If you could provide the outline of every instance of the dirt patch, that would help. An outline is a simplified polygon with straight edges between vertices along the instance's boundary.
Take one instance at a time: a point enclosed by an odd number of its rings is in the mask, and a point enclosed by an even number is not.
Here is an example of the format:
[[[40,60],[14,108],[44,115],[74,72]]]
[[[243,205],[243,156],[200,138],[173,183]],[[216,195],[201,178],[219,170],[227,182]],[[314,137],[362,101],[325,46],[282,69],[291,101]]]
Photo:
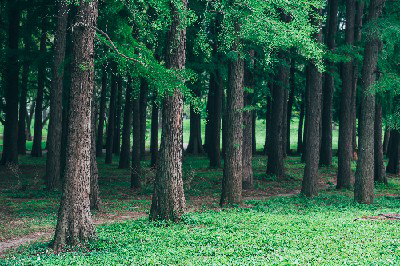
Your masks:
[[[390,220],[395,220],[400,221],[400,214],[380,214],[377,216],[364,216],[361,218],[354,219],[356,220],[354,221],[361,220],[373,220],[377,221]]]

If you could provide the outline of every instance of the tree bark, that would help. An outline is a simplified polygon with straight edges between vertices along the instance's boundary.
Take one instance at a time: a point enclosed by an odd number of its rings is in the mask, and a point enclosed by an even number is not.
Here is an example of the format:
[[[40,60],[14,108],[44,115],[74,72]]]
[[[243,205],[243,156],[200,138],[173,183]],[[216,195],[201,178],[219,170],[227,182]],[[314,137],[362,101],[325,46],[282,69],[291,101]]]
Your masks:
[[[146,136],[147,106],[147,99],[149,86],[147,80],[143,79],[141,79],[140,92],[140,138],[141,136],[140,143],[140,152],[141,160],[145,160],[145,152]]]
[[[182,171],[182,136],[183,123],[182,119],[183,105],[183,96],[179,90],[176,88],[173,94],[166,95],[163,101],[162,116],[162,132],[159,162],[157,166],[157,170],[154,187],[154,191],[150,213],[150,220],[170,220],[175,222],[179,221],[185,209],[185,197],[183,188]],[[168,33],[167,40],[166,67],[172,69],[184,69],[186,60],[186,29],[181,24],[182,16],[184,12],[178,10],[177,6],[171,1],[171,13],[173,20]],[[187,9],[187,0],[182,0],[179,9]]]
[[[99,194],[99,188],[98,181],[99,177],[96,156],[96,130],[95,132],[96,124],[96,116],[97,118],[96,109],[96,95],[97,94],[93,93],[91,103],[91,138],[90,161],[90,193],[89,197],[90,201],[90,210],[100,210],[101,206],[101,200]],[[94,74],[94,72],[91,73]]]
[[[211,131],[209,155],[210,159],[210,167],[217,168],[221,167],[221,147],[220,149],[221,141],[221,122],[222,112],[223,90],[224,90],[223,85],[223,80],[219,69],[216,69],[214,73],[211,73],[211,77],[209,77],[213,79],[214,93],[214,98],[213,96],[214,103],[213,108],[213,114],[210,118],[212,124]],[[210,81],[210,87],[212,82]]]
[[[287,132],[288,128],[287,119],[288,98],[289,80],[290,71],[288,67],[284,70],[288,72],[286,73],[287,77],[285,81],[283,90],[284,90],[283,108],[282,119],[282,154],[283,158],[287,158]],[[288,59],[286,63],[290,64],[290,59]]]
[[[322,86],[322,75],[313,61],[310,65],[310,91],[309,95],[310,99],[308,109],[308,119],[309,119],[307,135],[305,135],[307,148],[306,148],[304,176],[303,179],[301,193],[308,197],[311,197],[318,194],[317,187],[320,143],[320,126],[321,120]],[[322,42],[322,37],[321,22],[314,20],[313,22],[320,30],[315,36],[316,41],[320,43]],[[320,9],[318,13],[322,13]]]
[[[305,107],[304,105],[305,111],[304,126],[303,141],[302,145],[303,145],[301,158],[301,162],[305,164],[306,159],[307,149],[307,141],[308,129],[310,120],[309,116],[310,96],[310,65],[306,64],[305,72],[306,78],[305,98]]]
[[[131,179],[131,189],[139,189],[141,186],[140,177],[141,173],[140,156],[140,142],[141,138],[140,133],[141,133],[140,126],[140,96],[138,95],[132,100],[132,105],[133,123],[132,121],[133,129],[133,135],[132,156]]]
[[[387,173],[394,174],[399,174],[400,172],[400,134],[398,130],[391,129],[390,143],[388,153],[388,159],[389,157],[388,164],[386,170]]]
[[[103,135],[105,120],[106,99],[107,87],[107,71],[106,64],[104,64],[102,68],[102,85],[100,102],[99,119],[97,134],[96,151],[96,156],[100,158],[103,154]]]
[[[53,65],[53,77],[50,92],[50,117],[48,129],[47,149],[48,149],[46,165],[46,184],[48,189],[52,190],[56,188],[61,188],[61,166],[60,162],[61,150],[62,122],[62,98],[63,88],[64,68],[63,66],[65,57],[66,41],[66,34],[68,18],[68,7],[67,2],[64,0],[58,3],[58,9],[57,28],[55,38]]]
[[[321,165],[332,165],[332,104],[334,88],[334,63],[329,61],[327,63],[328,72],[324,73],[325,83],[324,81],[323,95],[322,123],[321,147],[320,160]],[[329,8],[328,25],[326,41],[329,50],[334,51],[336,47],[335,40],[336,36],[336,32],[338,20],[338,0],[329,0],[328,3]]]
[[[158,105],[156,101],[156,96],[154,96],[152,107],[151,129],[151,140],[150,147],[151,157],[151,161],[150,165],[153,169],[157,166],[158,156],[158,129],[159,125],[158,121],[159,111]]]
[[[374,165],[375,163],[374,169],[375,167],[374,174],[374,180],[381,183],[387,183],[387,179],[385,174],[385,170],[383,154],[382,133],[382,106],[380,102],[376,99],[375,111],[374,132]]]
[[[35,112],[34,131],[34,136],[31,154],[34,157],[42,157],[42,122],[43,100],[44,90],[46,75],[46,63],[43,59],[38,68],[38,84],[36,102]],[[42,29],[40,41],[40,54],[45,54],[46,52],[47,25],[47,19],[45,16],[42,20]]]
[[[117,91],[118,97],[117,95],[116,109],[115,122],[114,133],[113,150],[113,154],[119,155],[120,154],[121,144],[121,123],[122,103],[122,95],[123,91],[122,84],[123,86],[122,78],[119,74],[118,76],[117,83]]]
[[[353,72],[353,58],[348,62],[342,63],[342,91],[340,101],[339,137],[338,146],[338,166],[337,185],[337,189],[346,188],[350,188],[352,185],[352,178],[351,163],[353,151],[352,144],[352,137],[353,121],[351,101],[354,83]],[[346,1],[346,26],[345,39],[346,45],[353,45],[354,43],[355,8],[356,0]]]
[[[18,119],[18,81],[19,71],[18,56],[19,24],[20,18],[19,1],[12,0],[8,0],[7,3],[9,24],[8,22],[8,49],[6,62],[7,66],[5,73],[5,81],[6,87],[5,94],[6,104],[5,111],[6,115],[5,118],[3,142],[3,150],[1,162],[2,166],[8,163],[18,163],[17,135]]]
[[[379,40],[374,32],[370,32],[365,45],[363,66],[362,71],[362,86],[361,109],[361,126],[359,140],[359,150],[356,174],[354,193],[355,200],[360,203],[372,204],[374,200],[374,127],[375,105],[375,96],[369,92],[370,86],[374,84],[375,80],[375,73],[378,59],[379,49]],[[370,23],[377,19],[381,14],[385,0],[371,0],[369,10],[369,15],[368,20]]]
[[[132,77],[128,75],[128,80],[126,90],[125,102],[124,113],[123,123],[122,136],[122,140],[121,151],[119,161],[119,168],[124,169],[129,168],[130,164],[130,140],[132,124],[132,94],[133,88],[132,81]]]
[[[91,127],[91,104],[94,86],[94,43],[95,31],[90,27],[96,25],[97,15],[97,1],[92,1],[88,2],[81,0],[76,17],[72,35],[73,43],[73,63],[71,77],[71,85],[70,104],[67,147],[67,155],[64,186],[55,233],[53,247],[55,251],[59,251],[66,245],[77,245],[78,243],[86,241],[95,236],[95,228],[93,224],[90,212],[90,191],[92,138]]]
[[[116,64],[114,61],[112,64],[112,70],[111,88],[111,92],[109,110],[108,125],[107,129],[106,150],[106,154],[105,163],[107,164],[111,164],[112,162],[112,156],[114,137],[115,120],[116,104],[117,82],[117,69]]]

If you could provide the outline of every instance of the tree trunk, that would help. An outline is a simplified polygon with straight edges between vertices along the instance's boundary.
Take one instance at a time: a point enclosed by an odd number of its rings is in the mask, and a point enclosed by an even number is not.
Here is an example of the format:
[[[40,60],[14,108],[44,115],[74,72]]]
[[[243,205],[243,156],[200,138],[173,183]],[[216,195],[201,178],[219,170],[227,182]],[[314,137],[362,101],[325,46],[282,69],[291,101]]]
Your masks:
[[[200,154],[204,153],[201,136],[201,115],[194,110],[192,106],[190,108],[190,133],[188,146],[186,150],[187,154]],[[193,91],[195,95],[195,96],[199,97],[200,95],[198,88],[194,88]],[[196,86],[201,85],[198,83],[194,85]]]
[[[122,85],[122,78],[119,74],[118,76],[117,83],[117,89],[118,87],[117,93],[118,93],[116,105],[115,125],[114,130],[113,152],[113,154],[119,155],[120,154],[121,142],[121,123],[122,103],[122,92],[123,94]]]
[[[99,119],[97,134],[96,151],[96,156],[100,158],[103,154],[103,135],[105,120],[106,99],[107,87],[107,69],[105,63],[102,68],[102,85],[100,102]]]
[[[28,141],[32,141],[33,140],[31,132],[31,123],[33,118],[35,106],[35,101],[33,101],[30,106],[29,109],[29,113],[27,113],[26,120],[27,118],[26,124],[27,122],[26,127],[27,127],[26,130],[27,139]]]
[[[222,148],[221,150],[222,158],[225,159],[226,151],[226,134],[227,136],[226,127],[226,97],[224,89],[222,92],[222,136]]]
[[[322,127],[320,162],[318,162],[322,165],[332,165],[332,104],[334,88],[334,63],[329,61],[327,63],[327,67],[329,71],[324,74],[325,79],[323,91]],[[326,41],[328,49],[332,51],[335,51],[336,46],[335,42],[337,25],[338,21],[338,0],[328,0],[329,10],[328,25]]]
[[[287,78],[287,84],[284,84],[284,96],[283,105],[282,124],[282,152],[283,158],[286,158],[287,156],[287,134],[288,126],[287,122],[288,94],[288,87],[290,86],[287,86],[289,82],[289,71],[288,69]]]
[[[266,115],[266,129],[264,149],[264,155],[268,155],[269,151],[269,147],[271,131],[271,116],[272,102],[273,88],[273,84],[274,83],[270,82],[269,83],[270,96],[269,94],[267,98]]]
[[[97,1],[88,2],[81,0],[76,17],[75,22],[74,30],[72,34],[73,44],[73,64],[71,76],[71,84],[70,105],[67,147],[67,155],[64,186],[55,233],[53,247],[55,251],[60,251],[66,245],[75,245],[88,240],[95,235],[95,228],[93,224],[90,212],[90,191],[92,138],[91,127],[91,104],[94,86],[94,43],[95,31],[89,26],[95,26],[97,17]],[[82,65],[86,66],[83,70]]]
[[[140,97],[138,94],[132,102],[133,126],[133,135],[132,156],[131,179],[131,189],[139,189],[141,186],[140,177],[141,173],[140,156],[140,142],[141,138],[140,133],[141,133],[140,128]]]
[[[352,137],[353,121],[351,101],[353,88],[354,84],[353,79],[353,60],[351,57],[351,61],[342,63],[342,68],[341,72],[342,76],[342,91],[340,101],[339,137],[338,146],[338,166],[337,185],[337,189],[346,188],[350,188],[352,185],[352,178],[351,163],[353,151],[352,144]],[[345,41],[347,45],[354,45],[355,6],[356,0],[350,0],[346,2],[346,24]]]
[[[356,174],[354,193],[355,200],[360,203],[372,204],[374,200],[374,127],[375,105],[375,96],[369,92],[370,86],[374,84],[375,80],[375,73],[378,59],[379,49],[379,40],[375,33],[370,32],[365,45],[363,66],[362,71],[362,86],[361,109],[361,126],[359,140],[359,150]],[[370,4],[368,22],[374,22],[381,14],[385,0],[371,0]]]
[[[307,139],[309,123],[310,121],[309,116],[310,96],[310,65],[306,64],[305,72],[306,79],[305,98],[305,107],[304,105],[305,111],[304,126],[303,141],[302,145],[303,145],[301,158],[301,162],[305,164],[306,159],[307,149]]]
[[[8,163],[18,163],[17,135],[18,119],[18,79],[19,75],[18,54],[18,39],[20,14],[19,5],[19,1],[12,0],[8,0],[7,3],[9,24],[8,22],[8,43],[7,62],[6,60],[7,67],[5,74],[5,82],[6,86],[5,95],[6,102],[5,113],[6,113],[5,120],[3,142],[3,150],[1,162],[2,166]]]
[[[309,121],[307,135],[305,135],[307,148],[306,148],[304,176],[303,179],[301,193],[308,197],[311,197],[318,194],[317,188],[319,156],[320,152],[320,126],[321,120],[322,86],[322,75],[314,63],[310,63],[310,91],[309,95],[310,99],[308,109],[308,119]],[[317,42],[322,42],[322,38],[321,21],[312,21],[320,30],[315,36]],[[322,13],[320,9],[318,13]]]
[[[183,105],[183,97],[180,91],[176,88],[173,94],[166,95],[163,101],[162,116],[162,132],[159,162],[158,163],[151,208],[149,216],[151,220],[170,220],[175,222],[179,221],[185,209],[185,197],[183,188],[182,171],[182,136],[183,123],[182,119]],[[186,29],[180,23],[182,16],[186,13],[181,10],[187,8],[187,1],[183,0],[178,10],[177,6],[171,2],[171,13],[173,20],[167,36],[166,63],[167,68],[181,70],[185,68],[186,54]]]
[[[304,107],[305,103],[303,102],[305,101],[304,97],[304,93],[302,93],[302,99],[300,107],[299,121],[298,128],[298,138],[297,153],[302,153],[303,149],[303,135],[302,137],[303,129],[304,111],[305,108]]]
[[[374,133],[374,162],[375,166],[374,175],[374,180],[381,183],[387,183],[387,179],[385,174],[385,170],[383,154],[382,133],[382,107],[381,103],[377,100],[376,102],[375,109]]]
[[[99,177],[96,156],[96,130],[95,132],[96,124],[96,116],[97,118],[96,109],[96,95],[97,94],[93,93],[91,103],[91,138],[90,161],[90,193],[89,197],[90,201],[90,210],[100,210],[101,204],[101,200],[99,194],[99,188],[98,181]]]
[[[48,129],[48,144],[47,149],[48,149],[46,165],[46,184],[48,189],[52,190],[56,188],[61,188],[61,166],[60,162],[61,150],[62,122],[62,98],[63,88],[64,68],[63,66],[65,57],[66,41],[66,34],[68,18],[68,6],[65,0],[58,2],[58,8],[57,29],[55,37],[53,67],[53,77],[50,92],[50,117]]]
[[[126,88],[125,104],[124,111],[123,125],[122,134],[122,140],[121,151],[119,161],[119,168],[124,169],[129,168],[130,164],[130,140],[132,124],[132,89],[133,91],[132,77],[128,75],[128,80]]]
[[[117,69],[116,64],[114,61],[112,64],[112,70],[111,88],[111,92],[109,110],[108,124],[107,129],[106,150],[106,154],[105,163],[107,164],[111,164],[112,162],[112,156],[114,137],[115,118],[116,106],[117,81],[118,77],[117,76]]]
[[[207,115],[207,119],[205,127],[205,139],[203,147],[208,156],[210,156],[210,152],[212,145],[212,133],[214,130],[214,126],[215,116],[214,118],[215,111],[214,109],[215,105],[215,101],[216,101],[214,96],[215,94],[215,89],[217,88],[216,83],[216,77],[212,74],[210,74],[209,87],[206,109]]]
[[[152,107],[151,129],[151,140],[150,147],[151,157],[151,161],[150,165],[153,169],[157,166],[158,156],[158,128],[159,124],[158,122],[159,110],[158,105],[156,101],[156,96],[154,96]]]
[[[252,114],[252,154],[255,155],[256,153],[257,148],[256,145],[256,124],[257,116],[255,111],[253,111]]]
[[[221,141],[221,122],[222,110],[223,92],[224,94],[223,79],[219,69],[216,69],[214,73],[211,73],[210,80],[212,77],[214,84],[214,98],[213,96],[214,103],[212,108],[214,113],[210,118],[212,124],[211,131],[209,155],[210,159],[210,167],[217,168],[221,167],[221,147],[220,149]],[[210,87],[212,82],[210,81]]]
[[[45,84],[46,74],[46,63],[44,60],[39,64],[38,71],[38,87],[37,92],[35,112],[34,131],[34,136],[31,154],[34,157],[42,157],[42,122],[43,100],[44,88]],[[47,22],[45,16],[42,20],[42,30],[40,42],[40,54],[45,54],[46,52]]]
[[[389,160],[387,165],[386,172],[392,174],[399,174],[400,172],[400,134],[398,130],[396,130],[392,129],[391,132],[390,143],[388,152],[388,156]]]
[[[286,125],[287,123],[286,132],[286,153],[289,154],[291,153],[290,144],[290,139],[291,131],[290,127],[291,123],[292,111],[294,101],[295,87],[295,72],[296,68],[295,59],[293,58],[291,59],[290,78],[289,82],[290,86],[290,90],[288,102],[287,107],[287,120]]]
[[[140,138],[141,136],[140,143],[140,152],[141,160],[145,160],[145,152],[146,136],[147,106],[147,102],[148,88],[149,86],[147,80],[143,79],[141,79],[140,92]]]
[[[390,137],[391,134],[389,133],[391,132],[389,127],[386,126],[384,137],[383,146],[383,153],[384,155],[388,154],[388,149]]]

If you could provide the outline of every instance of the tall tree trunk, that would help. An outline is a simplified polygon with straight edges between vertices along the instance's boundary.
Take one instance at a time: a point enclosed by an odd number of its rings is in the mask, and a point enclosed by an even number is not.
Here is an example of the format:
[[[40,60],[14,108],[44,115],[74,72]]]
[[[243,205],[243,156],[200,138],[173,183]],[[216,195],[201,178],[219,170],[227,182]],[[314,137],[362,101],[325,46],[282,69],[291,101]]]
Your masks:
[[[273,88],[273,83],[269,81],[269,85],[270,95],[267,96],[266,116],[266,131],[265,138],[264,151],[264,155],[268,155],[269,151],[269,147],[271,132],[271,114],[272,104]]]
[[[352,178],[351,163],[353,150],[352,145],[352,137],[353,121],[351,101],[353,88],[354,84],[353,79],[353,58],[348,62],[342,63],[342,68],[341,72],[342,76],[342,91],[340,101],[339,137],[338,146],[338,164],[337,187],[338,189],[345,188],[350,188],[352,185]],[[350,46],[354,44],[355,6],[356,0],[346,1],[346,25],[345,40],[346,44]]]
[[[6,65],[7,63],[7,68],[5,72],[5,81],[6,87],[5,94],[6,104],[5,111],[6,115],[5,120],[3,142],[3,150],[1,162],[2,166],[8,163],[18,163],[17,135],[18,119],[18,79],[19,73],[18,56],[19,24],[20,18],[19,1],[12,0],[8,0],[7,3],[9,24],[8,22],[8,48]]]
[[[112,64],[111,72],[112,70],[111,88],[111,92],[109,110],[108,124],[107,129],[106,150],[106,154],[105,163],[107,164],[111,164],[112,162],[112,156],[114,137],[115,118],[116,106],[117,81],[118,77],[117,76],[117,69],[116,64],[114,61]]]
[[[207,121],[205,127],[205,139],[203,147],[208,156],[210,155],[210,150],[212,143],[212,134],[214,125],[213,123],[215,119],[214,115],[215,111],[214,108],[215,104],[215,88],[217,87],[215,83],[217,82],[214,75],[210,74],[209,87],[206,109],[207,115]]]
[[[129,168],[130,164],[130,140],[132,124],[132,92],[133,90],[132,77],[128,75],[128,80],[126,88],[125,104],[124,111],[123,125],[122,134],[122,140],[121,151],[119,161],[119,169]]]
[[[308,109],[308,117],[309,121],[307,135],[305,135],[307,148],[306,149],[304,176],[303,179],[301,193],[308,197],[311,197],[318,194],[317,188],[320,142],[320,124],[321,120],[322,86],[322,75],[313,61],[310,65],[310,90],[309,95],[310,99]],[[315,36],[316,41],[320,43],[322,42],[322,37],[321,22],[314,20],[313,22],[320,30]],[[322,13],[320,9],[318,13]]]
[[[223,173],[222,191],[221,195],[220,206],[224,205],[226,198],[229,205],[236,204],[240,204],[242,199],[242,153],[243,131],[242,127],[243,119],[243,113],[242,111],[243,105],[244,61],[238,54],[238,58],[230,61],[228,65],[228,86],[227,91],[226,116],[226,138],[225,157]],[[238,43],[236,42],[233,46],[233,51],[237,52]],[[235,29],[237,33],[239,29],[238,22],[235,22]]]
[[[133,135],[132,156],[131,179],[131,189],[139,189],[141,186],[140,177],[141,173],[140,156],[140,142],[141,138],[140,133],[141,133],[140,128],[140,97],[138,94],[132,101],[133,127]]]
[[[118,76],[117,83],[117,92],[118,96],[117,97],[116,107],[115,122],[114,131],[113,152],[114,154],[118,155],[120,154],[121,142],[120,143],[121,137],[121,123],[122,103],[122,95],[123,91],[122,84],[122,78],[119,74]]]
[[[179,221],[185,209],[185,197],[183,188],[182,171],[182,137],[183,123],[182,119],[183,105],[183,96],[179,90],[177,88],[173,93],[166,96],[163,101],[162,116],[162,132],[159,162],[158,162],[151,208],[149,216],[151,220],[166,220]],[[184,69],[186,60],[186,29],[181,25],[182,15],[186,13],[181,10],[187,8],[187,0],[182,0],[179,10],[172,0],[171,5],[171,13],[173,20],[168,33],[167,42],[166,66],[171,69],[176,69],[180,70]]]
[[[374,180],[379,182],[382,183],[387,183],[387,179],[385,174],[385,170],[383,154],[382,133],[382,106],[378,99],[377,99],[375,107],[374,133],[375,137],[374,138],[374,162],[375,166],[374,173]]]
[[[191,105],[190,110],[190,131],[189,142],[187,147],[186,152],[190,154],[200,154],[204,153],[201,136],[201,116],[198,112],[197,113]],[[200,96],[199,89],[195,88],[193,91],[196,96],[198,97]],[[194,85],[196,86],[201,85],[198,83]]]
[[[224,89],[223,84],[223,80],[219,69],[216,69],[214,73],[211,73],[210,82],[211,87],[211,79],[213,79],[214,85],[214,95],[213,99],[214,101],[213,110],[214,114],[210,117],[212,126],[210,129],[211,131],[209,155],[210,159],[210,167],[217,168],[221,167],[221,147],[220,149],[221,141],[221,121],[222,111],[223,91]]]
[[[159,122],[158,124],[159,109],[156,100],[157,97],[154,94],[154,97],[152,105],[152,109],[151,128],[151,138],[150,142],[151,161],[150,165],[153,169],[157,166],[158,156],[158,130]]]
[[[86,241],[95,235],[95,228],[93,224],[90,212],[90,193],[92,134],[91,133],[91,104],[94,86],[94,40],[95,32],[91,26],[95,26],[97,18],[97,1],[92,1],[88,2],[81,0],[72,35],[73,43],[73,64],[71,76],[72,83],[71,84],[70,105],[67,147],[67,155],[65,177],[62,196],[54,238],[53,247],[56,251],[60,250],[66,245],[74,245]],[[87,66],[82,70],[82,65]]]
[[[334,88],[334,63],[329,61],[327,63],[327,68],[330,70],[324,74],[325,82],[324,81],[323,96],[322,123],[321,150],[320,153],[320,165],[332,165],[332,103]],[[329,50],[334,51],[336,47],[335,40],[336,36],[336,32],[338,21],[338,0],[329,0],[328,3],[329,8],[328,25],[326,41]]]
[[[257,150],[256,143],[256,124],[257,116],[255,111],[253,111],[252,114],[252,154],[255,155],[256,153],[256,148]]]
[[[43,100],[44,90],[46,75],[46,64],[48,63],[43,60],[39,65],[38,70],[38,86],[37,91],[35,112],[34,131],[34,136],[31,154],[34,157],[42,157],[42,122]],[[43,17],[42,20],[42,30],[40,42],[40,54],[46,54],[47,24],[47,18]]]
[[[146,133],[147,109],[147,103],[148,89],[149,85],[146,79],[141,79],[140,92],[140,138],[141,136],[140,143],[140,152],[141,160],[144,160],[145,156]]]
[[[52,71],[53,75],[50,93],[50,117],[48,129],[47,149],[48,149],[46,165],[46,180],[47,188],[51,190],[61,187],[61,166],[60,162],[61,150],[62,122],[62,100],[63,88],[64,68],[63,66],[65,57],[66,41],[66,33],[68,18],[68,7],[67,2],[64,0],[58,3],[57,32],[56,30],[54,49],[53,67]]]
[[[96,156],[99,157],[103,155],[103,135],[105,120],[106,99],[107,87],[107,71],[106,64],[104,64],[102,68],[102,81],[101,79],[102,85],[100,103],[99,118],[97,134],[96,151]]]
[[[99,194],[99,186],[98,181],[99,177],[96,156],[96,130],[95,132],[97,115],[96,112],[97,108],[96,107],[96,93],[93,93],[91,103],[91,135],[90,158],[90,193],[89,197],[90,201],[90,210],[100,210],[101,206],[101,200]],[[94,72],[91,73],[94,75]]]
[[[383,153],[384,155],[388,154],[388,149],[391,132],[390,128],[387,125],[386,127],[384,136],[383,147]]]
[[[310,78],[311,80],[310,73],[310,66],[311,65],[307,64],[305,70],[306,79],[305,98],[305,102],[304,100],[305,106],[304,105],[305,111],[304,126],[303,141],[302,145],[303,145],[301,158],[301,162],[305,163],[306,159],[307,149],[307,139],[309,123],[310,121],[309,116],[310,96]]]
[[[374,84],[375,80],[375,73],[378,59],[379,49],[379,40],[375,32],[370,32],[365,45],[363,66],[362,71],[362,86],[361,109],[361,135],[359,138],[359,152],[357,164],[354,193],[355,200],[360,203],[372,204],[374,200],[374,127],[375,105],[375,95],[373,95],[369,92],[370,86]],[[368,19],[369,23],[373,23],[381,14],[385,0],[371,0],[369,10],[369,14]]]
[[[388,153],[388,157],[389,159],[388,164],[386,170],[387,173],[394,174],[399,174],[400,172],[400,134],[398,130],[391,129],[390,143]]]
[[[287,120],[286,125],[287,123],[286,132],[286,153],[289,154],[291,153],[290,144],[290,140],[291,130],[290,126],[291,124],[292,110],[294,101],[295,87],[295,80],[296,62],[294,58],[291,59],[290,78],[289,82],[290,86],[290,90],[288,102],[287,107]]]
[[[288,69],[287,78],[287,84],[284,84],[284,96],[283,105],[282,124],[282,152],[283,158],[286,158],[287,156],[287,132],[288,128],[287,119],[288,97],[289,92],[288,94],[289,75],[289,71]]]
[[[305,107],[304,109],[305,104],[304,101],[305,101],[304,97],[304,93],[302,93],[302,99],[300,107],[299,121],[298,128],[298,140],[297,149],[297,153],[302,153],[303,149],[303,135],[302,137],[303,129],[304,111]]]
[[[226,97],[224,89],[222,92],[222,136],[222,148],[221,150],[222,158],[225,159],[226,151],[226,129]]]

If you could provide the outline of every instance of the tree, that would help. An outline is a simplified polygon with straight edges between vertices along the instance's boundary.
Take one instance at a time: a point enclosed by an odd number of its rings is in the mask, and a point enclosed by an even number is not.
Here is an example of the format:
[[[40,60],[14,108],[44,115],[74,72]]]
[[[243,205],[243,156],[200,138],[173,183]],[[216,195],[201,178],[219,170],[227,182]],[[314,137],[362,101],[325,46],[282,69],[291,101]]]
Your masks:
[[[140,96],[135,94],[132,104],[133,124],[132,122],[133,128],[133,135],[132,156],[131,179],[131,189],[139,189],[141,186],[140,177],[141,173],[140,156],[140,142],[141,138],[140,133],[141,133],[140,126]]]
[[[126,90],[125,102],[124,113],[123,123],[122,136],[122,141],[120,157],[119,162],[119,167],[120,169],[125,168],[129,168],[130,164],[130,141],[132,122],[132,93],[133,89],[132,82],[132,77],[128,75],[128,80]]]
[[[106,154],[105,163],[107,164],[111,164],[112,162],[112,156],[114,137],[115,118],[116,106],[117,80],[118,82],[117,73],[117,67],[115,62],[112,63],[111,72],[112,70],[111,77],[111,92],[109,110],[109,114],[107,131],[106,148]]]
[[[183,124],[182,117],[183,100],[181,92],[175,88],[174,91],[164,96],[162,112],[162,129],[161,144],[156,176],[154,186],[154,190],[150,212],[150,220],[166,220],[179,221],[185,209],[185,197],[183,188],[182,171],[182,128]],[[187,8],[187,0],[182,0],[179,4],[174,1],[170,2],[172,22],[167,35],[166,64],[167,68],[178,70],[183,70],[185,66],[186,56],[186,29],[180,21],[186,18],[182,16]]]
[[[398,130],[392,129],[391,132],[390,142],[390,146],[388,152],[389,161],[386,170],[387,173],[395,174],[399,174],[400,172],[400,134]]]
[[[60,181],[61,177],[60,165],[61,147],[62,123],[62,95],[63,87],[64,69],[63,65],[65,57],[66,39],[66,33],[68,17],[68,6],[65,0],[58,2],[57,21],[57,29],[55,37],[53,65],[53,75],[50,93],[50,117],[48,129],[48,145],[47,147],[48,151],[46,159],[46,180],[47,188],[51,190],[55,188],[61,187]]]
[[[99,118],[97,134],[96,151],[96,156],[98,157],[102,156],[103,152],[103,133],[105,121],[106,98],[107,90],[107,67],[105,63],[102,68],[102,76],[101,83],[102,85],[100,103]]]
[[[72,34],[73,44],[73,56],[71,78],[70,108],[69,117],[67,148],[67,157],[65,173],[65,180],[55,233],[53,247],[56,251],[60,250],[66,245],[74,245],[92,238],[95,234],[95,230],[90,213],[90,199],[91,153],[92,142],[91,125],[91,104],[94,86],[94,42],[95,32],[93,28],[96,24],[98,14],[97,1],[91,1],[89,2],[81,0],[73,27],[74,29]]]
[[[378,61],[379,47],[380,41],[374,30],[367,32],[367,40],[365,44],[363,65],[362,72],[362,86],[361,109],[361,126],[359,140],[359,153],[357,165],[354,192],[355,200],[360,203],[372,204],[374,200],[374,129],[375,107],[375,95],[369,92],[369,87],[375,83],[375,73]],[[368,22],[371,23],[378,19],[381,14],[385,0],[371,0],[369,9]]]
[[[122,87],[122,82],[123,84],[122,78],[119,74],[117,80],[117,95],[115,114],[115,123],[114,132],[113,137],[114,135],[113,146],[113,153],[117,155],[121,154],[120,153],[121,145],[120,139],[121,141],[121,122],[122,102],[122,92],[123,94]]]
[[[155,95],[153,101],[152,105],[151,126],[151,138],[150,143],[151,161],[150,166],[154,168],[156,167],[158,159],[158,125],[159,127],[158,119],[159,113],[158,102],[157,104],[156,99]]]
[[[190,154],[200,154],[204,153],[201,136],[201,116],[199,112],[193,107],[193,104],[191,104],[190,109],[190,131],[189,142],[187,147],[186,152]],[[198,87],[200,82],[196,82],[195,87],[193,90],[195,96],[199,97],[200,92]]]
[[[387,179],[385,174],[385,170],[383,154],[382,131],[382,106],[380,102],[378,97],[377,96],[375,107],[374,130],[374,165],[375,163],[374,170],[374,180],[379,182],[382,183],[387,183]]]
[[[142,78],[141,80],[140,87],[140,152],[141,160],[144,160],[145,156],[145,151],[146,135],[147,105],[147,99],[149,87],[149,85],[146,79]]]

